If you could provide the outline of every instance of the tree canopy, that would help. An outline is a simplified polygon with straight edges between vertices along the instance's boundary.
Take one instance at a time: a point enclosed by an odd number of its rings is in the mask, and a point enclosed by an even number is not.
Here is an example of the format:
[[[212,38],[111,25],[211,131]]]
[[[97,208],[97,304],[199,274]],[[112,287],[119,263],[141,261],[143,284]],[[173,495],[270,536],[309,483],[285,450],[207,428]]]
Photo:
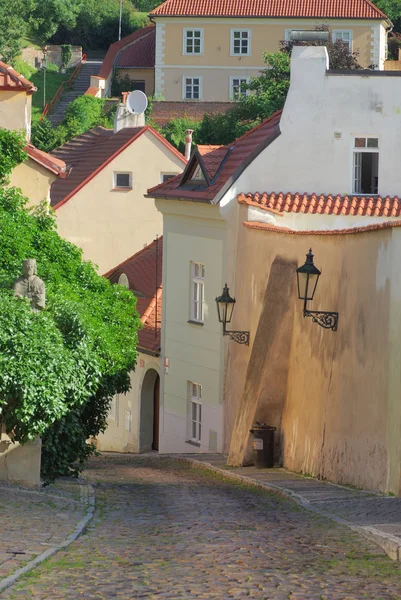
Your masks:
[[[129,372],[134,368],[136,357],[137,331],[140,321],[135,309],[136,300],[132,293],[98,275],[92,263],[82,260],[82,250],[58,236],[54,217],[45,209],[27,210],[27,201],[18,189],[7,186],[8,177],[13,167],[25,158],[23,137],[18,133],[0,129],[0,419],[13,439],[24,443],[38,436],[42,436],[42,476],[47,483],[59,475],[79,471],[94,448],[86,440],[104,430],[110,401],[114,394],[128,391],[130,384]],[[13,298],[12,283],[20,275],[22,260],[36,257],[38,274],[45,282],[47,299],[46,309],[38,313],[33,313],[27,300]]]

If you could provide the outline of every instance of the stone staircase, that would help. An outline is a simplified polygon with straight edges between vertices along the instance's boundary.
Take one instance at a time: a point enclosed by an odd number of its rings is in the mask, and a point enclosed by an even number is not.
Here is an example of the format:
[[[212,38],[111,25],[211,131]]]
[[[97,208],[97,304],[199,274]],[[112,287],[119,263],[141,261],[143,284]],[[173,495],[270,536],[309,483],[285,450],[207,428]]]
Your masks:
[[[69,103],[85,93],[90,85],[90,79],[92,75],[97,75],[102,64],[102,61],[92,60],[87,60],[83,65],[71,88],[66,90],[51,112],[48,116],[49,119],[54,126],[58,126],[63,120]]]

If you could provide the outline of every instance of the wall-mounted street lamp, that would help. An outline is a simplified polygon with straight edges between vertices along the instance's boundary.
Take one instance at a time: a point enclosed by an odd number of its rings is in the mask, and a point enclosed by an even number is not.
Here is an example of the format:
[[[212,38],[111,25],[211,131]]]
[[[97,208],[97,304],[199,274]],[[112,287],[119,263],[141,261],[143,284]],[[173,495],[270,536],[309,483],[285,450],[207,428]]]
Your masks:
[[[304,317],[311,317],[314,323],[318,323],[321,327],[335,331],[337,330],[338,320],[338,312],[324,311],[311,311],[307,309],[307,302],[313,300],[317,285],[321,272],[316,267],[313,262],[313,257],[312,248],[307,255],[305,264],[297,269],[298,295],[299,299],[304,300],[304,309],[303,313]]]
[[[217,309],[219,322],[223,324],[223,336],[227,335],[236,342],[242,344],[249,345],[249,339],[250,333],[247,331],[230,331],[226,329],[226,325],[231,322],[233,312],[236,300],[229,295],[229,289],[225,283],[222,295],[216,298]]]

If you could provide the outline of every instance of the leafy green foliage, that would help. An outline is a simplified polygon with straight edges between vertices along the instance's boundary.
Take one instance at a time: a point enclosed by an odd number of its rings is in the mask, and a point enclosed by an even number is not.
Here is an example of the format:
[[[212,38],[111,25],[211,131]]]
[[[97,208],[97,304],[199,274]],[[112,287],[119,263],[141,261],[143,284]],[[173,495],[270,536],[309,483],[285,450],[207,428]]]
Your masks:
[[[377,7],[385,13],[389,19],[395,23],[400,20],[401,16],[401,0],[376,0],[374,3]],[[399,31],[398,27],[396,30]]]
[[[42,0],[36,2],[30,16],[32,27],[42,44],[45,44],[58,30],[61,27],[72,29],[76,26],[77,18],[80,13],[84,8],[85,3],[81,0]]]
[[[129,291],[119,286],[114,286],[97,274],[92,264],[82,261],[82,251],[62,238],[56,232],[54,217],[41,208],[32,213],[25,209],[26,200],[19,190],[0,184],[0,418],[13,438],[23,443],[40,435],[43,441],[42,476],[47,483],[60,474],[75,473],[82,468],[88,456],[95,449],[86,443],[86,439],[105,429],[108,408],[113,395],[129,390],[129,373],[134,366],[136,358],[137,331],[140,321],[135,309],[136,299]],[[39,276],[46,282],[47,308],[39,313],[33,313],[26,299],[13,299],[12,283],[20,274],[22,259],[36,257]],[[0,129],[2,153],[11,158],[2,160],[0,166],[4,181],[18,158],[23,158],[24,140],[12,132]]]
[[[65,68],[69,63],[71,59],[72,55],[72,48],[71,44],[63,44],[62,46],[61,44],[61,49],[62,67]]]
[[[22,59],[18,58],[18,59],[12,61],[12,65],[18,73],[19,73],[29,80],[31,79],[33,75],[37,73],[37,69],[33,66],[22,60]]]
[[[185,130],[190,129],[194,130],[194,135],[199,126],[199,122],[188,118],[178,118],[170,121],[166,126],[162,128],[162,133],[170,143],[177,147],[182,153],[185,146]],[[196,138],[196,134],[194,137]]]
[[[25,145],[25,139],[23,134],[19,132],[6,130],[0,128],[0,186],[4,185],[8,183],[10,174],[13,169],[25,159],[27,155],[24,149]]]
[[[21,48],[21,39],[27,31],[29,20],[29,16],[33,6],[33,1],[29,0],[0,0],[0,13],[1,17],[0,36],[0,59],[9,64],[17,56]]]

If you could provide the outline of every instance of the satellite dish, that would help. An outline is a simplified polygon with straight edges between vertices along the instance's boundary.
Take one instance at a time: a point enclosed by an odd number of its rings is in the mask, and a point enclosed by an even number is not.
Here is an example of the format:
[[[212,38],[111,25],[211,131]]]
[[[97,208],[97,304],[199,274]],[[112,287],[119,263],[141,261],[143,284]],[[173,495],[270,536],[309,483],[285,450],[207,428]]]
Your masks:
[[[147,107],[148,103],[147,97],[142,91],[138,90],[134,90],[129,94],[127,98],[126,105],[128,111],[133,114],[140,114],[144,113]]]

